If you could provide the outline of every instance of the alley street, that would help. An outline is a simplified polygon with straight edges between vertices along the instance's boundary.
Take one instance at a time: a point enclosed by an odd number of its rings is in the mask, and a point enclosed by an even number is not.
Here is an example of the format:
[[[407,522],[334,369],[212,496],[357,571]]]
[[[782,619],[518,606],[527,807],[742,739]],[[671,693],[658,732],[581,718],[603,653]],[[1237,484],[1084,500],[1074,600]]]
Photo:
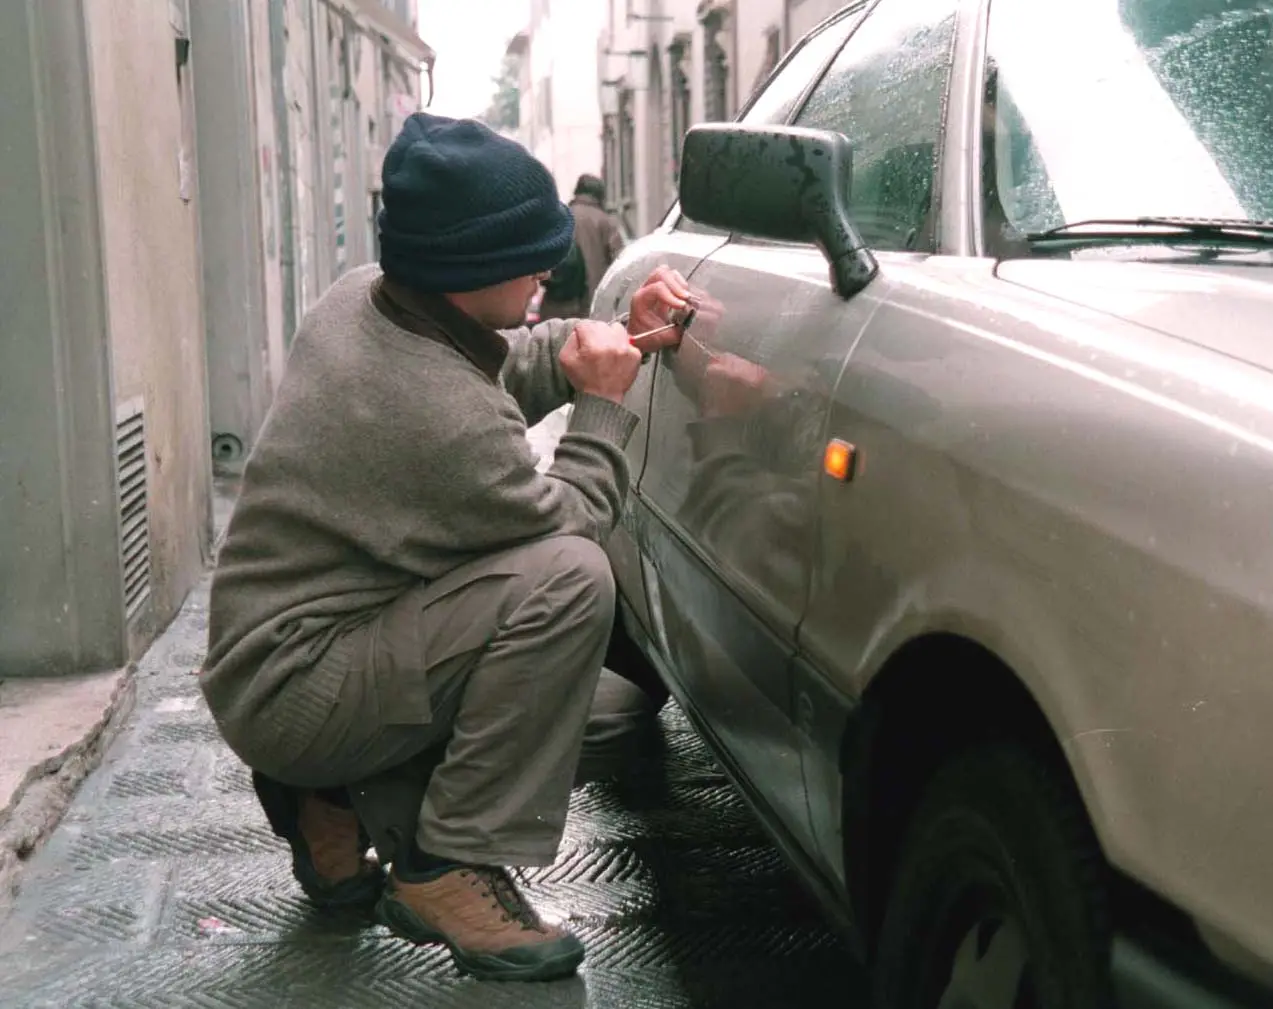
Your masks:
[[[528,871],[528,891],[543,912],[568,917],[589,946],[580,978],[539,986],[483,984],[458,977],[442,947],[417,948],[362,920],[319,917],[291,879],[286,846],[272,836],[253,796],[246,770],[220,741],[193,676],[204,655],[208,578],[140,664],[133,718],[49,842],[25,870],[20,897],[0,927],[0,1005],[8,1009],[223,1009],[294,1009],[386,1007],[718,1007],[852,1006],[854,989],[847,953],[826,928],[682,715],[670,704],[662,719],[665,753],[652,757],[630,785],[595,784],[576,791],[559,859],[552,868]],[[564,424],[557,414],[535,432],[542,452]],[[221,499],[219,525],[229,503]]]

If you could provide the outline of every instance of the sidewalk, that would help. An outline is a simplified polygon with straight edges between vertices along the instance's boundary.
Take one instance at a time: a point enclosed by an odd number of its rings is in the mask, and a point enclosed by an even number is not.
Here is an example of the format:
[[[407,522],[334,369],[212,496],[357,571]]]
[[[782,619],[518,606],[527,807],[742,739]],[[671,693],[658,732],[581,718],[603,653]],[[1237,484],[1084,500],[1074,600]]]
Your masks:
[[[601,782],[575,791],[560,857],[553,867],[529,871],[529,894],[544,912],[569,918],[589,948],[581,978],[543,985],[499,985],[459,977],[442,947],[415,947],[364,921],[314,913],[291,878],[286,846],[273,837],[252,795],[247,771],[220,741],[193,675],[204,657],[208,578],[138,667],[135,710],[104,761],[74,800],[62,824],[23,872],[19,897],[8,919],[0,919],[0,1005],[8,1009],[318,1009],[594,1006],[663,1009],[852,1005],[855,988],[844,949],[825,928],[685,720],[671,705],[662,717],[667,754],[638,768],[637,782],[622,788]]]

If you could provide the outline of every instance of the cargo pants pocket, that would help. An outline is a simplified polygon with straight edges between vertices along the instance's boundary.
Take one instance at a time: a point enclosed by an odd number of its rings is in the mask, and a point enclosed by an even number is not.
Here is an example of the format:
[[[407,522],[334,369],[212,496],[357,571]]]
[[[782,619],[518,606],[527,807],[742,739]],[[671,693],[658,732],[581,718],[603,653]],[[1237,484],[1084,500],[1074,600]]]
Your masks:
[[[422,632],[422,613],[418,592],[412,591],[389,605],[373,623],[367,658],[369,675],[378,717],[374,720],[385,726],[417,726],[431,723],[433,711],[428,657]]]
[[[446,704],[498,634],[520,598],[515,587],[523,574],[513,555],[491,557],[456,570],[430,584],[410,591],[387,606],[373,625],[369,658],[381,725],[423,725],[434,720],[436,703]]]

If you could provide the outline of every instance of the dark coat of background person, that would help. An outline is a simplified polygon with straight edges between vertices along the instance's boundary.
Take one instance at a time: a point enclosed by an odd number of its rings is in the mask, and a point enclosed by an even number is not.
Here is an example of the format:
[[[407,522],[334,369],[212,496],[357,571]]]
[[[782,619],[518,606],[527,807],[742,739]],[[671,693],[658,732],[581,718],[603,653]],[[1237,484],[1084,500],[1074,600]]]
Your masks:
[[[540,320],[587,317],[590,313],[591,302],[603,276],[622,250],[624,241],[615,217],[604,209],[605,186],[599,178],[585,175],[580,178],[570,207],[575,219],[575,243],[583,263],[586,285],[583,290],[554,291],[552,282],[547,285],[540,311]]]

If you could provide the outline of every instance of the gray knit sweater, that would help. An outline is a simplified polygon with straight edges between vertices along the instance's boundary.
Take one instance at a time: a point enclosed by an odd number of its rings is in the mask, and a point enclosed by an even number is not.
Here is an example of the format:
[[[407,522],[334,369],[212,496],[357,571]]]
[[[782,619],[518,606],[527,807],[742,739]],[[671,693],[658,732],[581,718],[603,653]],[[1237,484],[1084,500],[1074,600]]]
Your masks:
[[[482,555],[545,537],[573,534],[603,543],[618,519],[629,480],[624,447],[638,420],[630,411],[606,400],[579,395],[550,470],[540,474],[525,429],[573,398],[556,358],[572,326],[562,321],[504,333],[509,354],[494,380],[447,342],[454,325],[436,340],[397,326],[373,304],[371,293],[381,273],[374,265],[347,273],[307,315],[296,335],[281,386],[250,456],[220,554],[212,588],[208,658],[200,681],[210,708],[232,747],[270,763],[314,734],[334,701],[339,680],[313,672],[331,642],[406,590]],[[260,717],[286,680],[304,675],[306,691],[291,690],[288,717]]]

